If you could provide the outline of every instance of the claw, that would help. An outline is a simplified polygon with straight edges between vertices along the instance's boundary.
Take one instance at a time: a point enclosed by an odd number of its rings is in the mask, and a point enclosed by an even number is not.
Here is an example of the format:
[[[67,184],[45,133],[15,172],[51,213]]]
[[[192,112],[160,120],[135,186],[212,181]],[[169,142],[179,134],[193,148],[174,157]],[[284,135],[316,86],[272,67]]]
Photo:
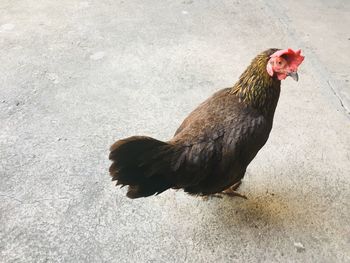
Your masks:
[[[225,190],[220,193],[226,195],[233,197],[236,196],[246,199],[249,199],[246,196],[235,191],[241,184],[243,182],[239,181],[238,182],[232,185],[232,186]]]
[[[227,195],[232,197],[237,196],[245,199],[249,199],[244,195],[234,191],[228,192],[227,193],[225,189],[224,193],[223,191],[222,194]]]

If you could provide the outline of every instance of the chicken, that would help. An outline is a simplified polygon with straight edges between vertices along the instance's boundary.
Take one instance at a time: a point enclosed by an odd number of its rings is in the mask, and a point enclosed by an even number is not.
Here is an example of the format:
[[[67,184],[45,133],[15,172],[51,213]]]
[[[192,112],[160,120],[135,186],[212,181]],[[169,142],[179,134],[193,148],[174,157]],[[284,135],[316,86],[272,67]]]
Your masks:
[[[132,198],[145,197],[161,193],[169,188],[182,189],[186,192],[193,195],[207,196],[218,193],[237,195],[235,191],[245,174],[247,167],[268,139],[272,127],[274,115],[280,94],[281,81],[290,76],[297,81],[298,77],[297,70],[304,58],[301,54],[301,50],[295,51],[291,49],[269,49],[256,56],[233,87],[220,90],[197,107],[182,123],[171,140],[164,142],[145,136],[134,136],[117,141],[111,146],[109,158],[112,162],[109,170],[113,181],[117,181],[117,185],[128,186],[127,197]]]

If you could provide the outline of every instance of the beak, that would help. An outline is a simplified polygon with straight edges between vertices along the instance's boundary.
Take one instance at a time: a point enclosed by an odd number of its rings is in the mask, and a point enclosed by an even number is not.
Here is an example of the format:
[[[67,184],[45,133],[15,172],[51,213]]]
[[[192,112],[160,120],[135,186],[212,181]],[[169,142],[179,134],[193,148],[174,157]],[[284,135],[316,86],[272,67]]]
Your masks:
[[[288,76],[292,77],[293,80],[298,81],[299,77],[298,78],[298,73],[296,72],[291,72],[287,74]]]

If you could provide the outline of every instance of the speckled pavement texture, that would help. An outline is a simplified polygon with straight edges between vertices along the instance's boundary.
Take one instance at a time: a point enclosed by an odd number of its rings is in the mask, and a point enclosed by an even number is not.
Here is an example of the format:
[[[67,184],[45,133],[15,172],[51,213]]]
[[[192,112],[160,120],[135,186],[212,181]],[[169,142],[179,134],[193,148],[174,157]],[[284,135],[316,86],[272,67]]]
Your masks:
[[[304,262],[350,262],[350,120],[349,115],[350,1],[294,1],[290,0],[250,1],[225,0],[135,1],[106,0],[68,1],[0,0],[0,262]],[[214,198],[207,201],[171,190],[155,197],[133,200],[125,198],[125,189],[116,189],[108,176],[108,148],[115,140],[132,135],[147,135],[163,140],[169,139],[186,115],[211,94],[221,88],[231,86],[256,54],[270,47],[301,48],[306,58],[299,71],[300,81],[284,80],[270,139],[251,164],[239,191],[250,198]]]

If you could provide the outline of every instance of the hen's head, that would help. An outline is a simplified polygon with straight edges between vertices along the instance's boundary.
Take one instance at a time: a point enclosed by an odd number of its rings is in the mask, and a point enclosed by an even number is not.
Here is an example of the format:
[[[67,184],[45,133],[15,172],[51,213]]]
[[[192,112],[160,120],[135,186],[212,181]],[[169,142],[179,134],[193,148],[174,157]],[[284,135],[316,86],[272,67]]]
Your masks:
[[[289,48],[287,49],[277,51],[271,55],[266,68],[268,73],[271,77],[276,76],[280,80],[284,80],[287,76],[291,76],[294,80],[298,81],[298,75],[297,71],[299,66],[304,60],[304,56],[301,55],[301,50],[295,51]]]

